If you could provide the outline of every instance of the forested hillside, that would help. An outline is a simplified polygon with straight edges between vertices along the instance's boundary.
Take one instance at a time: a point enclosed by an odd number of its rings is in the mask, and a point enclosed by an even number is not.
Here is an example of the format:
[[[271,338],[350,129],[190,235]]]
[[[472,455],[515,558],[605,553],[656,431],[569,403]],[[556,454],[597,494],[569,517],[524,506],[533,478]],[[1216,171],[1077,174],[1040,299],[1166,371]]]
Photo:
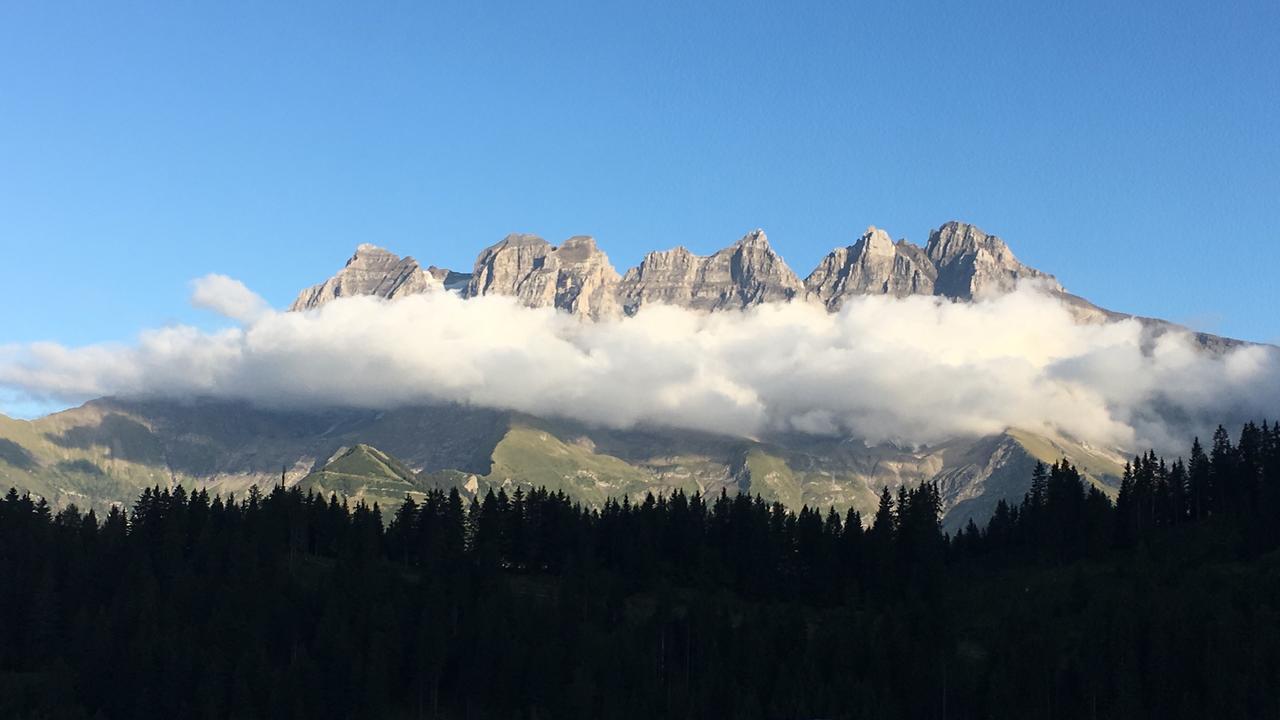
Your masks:
[[[455,489],[385,510],[283,487],[227,498],[177,488],[145,490],[132,508],[99,516],[69,507],[59,511],[12,490],[0,504],[0,716],[41,718],[680,717],[788,718],[1271,717],[1280,707],[1280,427],[1248,424],[1234,440],[1220,429],[1205,452],[1197,441],[1184,462],[1142,455],[1128,467],[1114,504],[1066,462],[1036,468],[1024,500],[1000,504],[986,528],[971,524],[954,537],[942,533],[937,486],[884,492],[873,518],[804,507],[797,513],[748,495],[627,497],[588,511],[559,492],[492,492],[468,504]]]
[[[671,495],[674,491],[760,495],[767,502],[780,501],[794,512],[805,506],[873,512],[881,488],[935,481],[943,497],[945,526],[954,532],[971,517],[985,523],[999,499],[1020,500],[1035,462],[1069,458],[1089,481],[1114,494],[1125,456],[1016,430],[985,437],[960,438],[927,447],[902,447],[791,433],[764,440],[655,427],[618,430],[454,404],[436,404],[379,411],[349,409],[267,410],[248,403],[211,400],[184,402],[106,398],[30,422],[0,417],[0,491],[11,486],[48,500],[56,512],[69,504],[102,514],[113,504],[131,505],[144,488],[159,484],[242,495],[255,483],[264,488],[284,478],[287,484],[393,508],[409,492],[420,500],[428,489],[457,487],[467,503],[489,491],[546,488],[598,510],[609,497]],[[363,445],[405,467],[390,473],[362,463],[341,462],[348,451]]]

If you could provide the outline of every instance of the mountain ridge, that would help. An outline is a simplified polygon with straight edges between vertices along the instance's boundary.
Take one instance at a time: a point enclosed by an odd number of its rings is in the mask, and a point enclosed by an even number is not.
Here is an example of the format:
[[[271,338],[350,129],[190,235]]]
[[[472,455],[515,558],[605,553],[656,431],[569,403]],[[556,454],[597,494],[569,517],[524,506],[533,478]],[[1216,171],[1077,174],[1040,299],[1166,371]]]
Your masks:
[[[957,302],[972,302],[1011,292],[1022,282],[1033,282],[1060,300],[1078,322],[1092,324],[1129,319],[1140,321],[1150,340],[1172,330],[1190,332],[1201,346],[1217,353],[1247,342],[1192,330],[1163,319],[1138,316],[1106,309],[1067,291],[1055,276],[1020,262],[1004,239],[954,219],[932,230],[924,247],[901,238],[895,242],[885,230],[871,226],[849,246],[834,248],[802,281],[772,246],[763,230],[757,228],[728,246],[708,255],[698,255],[681,246],[647,253],[636,266],[619,273],[592,236],[577,235],[556,246],[535,234],[513,233],[480,252],[470,274],[433,267],[423,270],[412,257],[402,258],[379,247],[362,243],[344,268],[332,278],[304,290],[288,310],[305,311],[350,295],[372,295],[388,299],[441,290],[453,291],[466,298],[490,295],[509,296],[530,307],[551,307],[591,321],[636,314],[645,305],[659,303],[700,311],[742,310],[763,303],[800,301],[817,303],[835,312],[850,298],[865,295],[930,296]]]
[[[750,492],[790,506],[854,508],[870,514],[881,489],[938,482],[950,527],[988,515],[1000,499],[1019,501],[1034,463],[1071,459],[1095,485],[1111,492],[1124,460],[1119,453],[1013,428],[993,435],[956,438],[929,448],[870,445],[848,438],[790,435],[750,438],[643,426],[621,429],[594,427],[575,421],[458,405],[413,406],[381,411],[349,409],[271,410],[240,402],[207,399],[159,400],[104,398],[31,422],[0,417],[0,479],[65,505],[127,503],[142,486],[185,484],[206,486],[229,493],[279,481],[385,502],[431,487],[454,487],[474,497],[488,490],[533,484],[564,491],[587,504],[650,492]],[[465,297],[507,295],[530,307],[551,307],[590,321],[625,317],[650,304],[670,304],[700,312],[746,309],[767,302],[813,302],[835,312],[851,298],[872,295],[936,297],[951,302],[972,302],[1007,293],[1028,280],[1060,299],[1079,322],[1097,323],[1134,317],[1105,309],[1070,293],[1051,275],[1021,263],[1001,238],[954,220],[932,231],[925,246],[915,245],[872,226],[850,245],[833,250],[801,281],[759,228],[711,255],[697,255],[682,247],[648,253],[638,265],[620,274],[591,236],[574,236],[558,246],[532,234],[511,234],[481,252],[470,274],[429,266],[369,244],[361,244],[336,276],[302,291],[290,310],[304,312],[341,298],[362,295],[396,299],[420,293],[454,292]],[[1147,342],[1178,326],[1162,320],[1139,318]],[[1208,352],[1221,351],[1241,343],[1202,333],[1195,336]],[[347,472],[351,465],[381,470]]]
[[[386,506],[434,487],[458,489],[466,497],[479,497],[489,490],[542,486],[563,491],[590,507],[610,498],[639,498],[645,494],[746,492],[793,507],[856,508],[869,518],[881,489],[938,481],[942,487],[947,527],[959,527],[971,517],[983,520],[999,499],[1018,500],[1026,488],[1034,461],[1072,460],[1093,484],[1112,492],[1122,459],[1095,454],[1080,445],[1017,431],[976,438],[961,438],[930,447],[908,448],[794,434],[759,439],[648,427],[606,429],[576,422],[456,405],[418,406],[385,411],[338,409],[302,411],[266,410],[239,401],[144,401],[103,398],[32,422],[0,417],[0,483],[33,492],[59,507],[74,503],[82,508],[129,505],[143,487],[202,487],[225,495],[280,482]]]

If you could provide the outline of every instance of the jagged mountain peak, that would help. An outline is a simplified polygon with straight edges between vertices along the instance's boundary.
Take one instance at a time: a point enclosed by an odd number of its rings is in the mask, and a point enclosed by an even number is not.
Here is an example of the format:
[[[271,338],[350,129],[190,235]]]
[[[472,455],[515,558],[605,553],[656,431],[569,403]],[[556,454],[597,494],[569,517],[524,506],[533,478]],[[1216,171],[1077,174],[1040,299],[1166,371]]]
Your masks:
[[[564,241],[559,247],[555,248],[555,252],[565,261],[575,261],[579,262],[588,260],[597,253],[604,254],[598,247],[594,237],[587,235],[575,235]]]
[[[509,247],[545,247],[550,249],[551,245],[548,241],[535,234],[529,233],[510,233],[501,240],[483,251],[480,255],[494,251]]]
[[[656,250],[647,252],[642,259],[640,265],[635,268],[631,268],[628,272],[639,270],[645,263],[651,259],[655,260],[665,258],[689,258],[702,257],[697,255],[684,245],[679,245],[665,250]]]
[[[1004,240],[969,223],[952,220],[931,231],[924,247],[902,240],[894,241],[888,232],[872,224],[849,246],[835,249],[801,282],[771,245],[765,232],[758,228],[708,256],[697,255],[684,246],[646,253],[639,265],[620,275],[591,235],[575,235],[556,246],[534,233],[511,233],[478,254],[473,274],[459,273],[432,266],[423,271],[412,257],[402,258],[374,244],[361,244],[342,270],[330,280],[303,291],[290,310],[307,310],[341,296],[370,295],[392,298],[444,288],[468,297],[505,294],[530,307],[553,307],[592,320],[636,313],[643,305],[657,303],[704,311],[747,308],[755,304],[803,299],[837,311],[849,297],[864,295],[935,295],[965,302],[1010,292],[1025,280],[1036,280],[1063,299],[1077,321],[1089,323],[1128,317],[1096,306],[1066,292],[1053,276],[1021,263]],[[1197,339],[1207,347],[1230,346],[1234,341],[1201,334]],[[1172,326],[1167,322],[1142,319],[1154,334]]]
[[[860,246],[864,253],[884,255],[892,254],[895,250],[895,245],[890,235],[885,231],[874,226],[869,226],[855,244],[855,248]]]
[[[831,251],[804,282],[809,297],[834,310],[838,309],[848,297],[868,294],[891,295],[898,297],[917,294],[932,294],[938,271],[920,247],[903,241],[894,243],[888,233],[872,225],[853,245]]]
[[[573,236],[557,247],[534,235],[510,235],[502,241],[486,249],[479,256],[466,291],[466,296],[497,295],[513,296],[529,307],[555,307],[592,319],[616,316],[619,312],[615,289],[620,278],[605,253],[597,247],[594,238],[585,235]]]
[[[763,229],[757,228],[746,234],[730,248],[751,247],[772,250],[766,234]]]
[[[980,252],[988,252],[995,256],[1012,258],[1012,253],[1005,242],[997,236],[987,234],[979,228],[971,224],[953,220],[947,222],[931,232],[926,247],[926,252],[933,261],[940,264],[952,261],[965,255]]]
[[[461,291],[465,296],[508,295],[532,307],[554,307],[594,319],[634,313],[646,303],[672,304],[697,310],[741,309],[754,304],[808,297],[836,310],[848,296],[866,294],[937,294],[964,300],[1012,289],[1020,279],[1053,277],[1019,263],[1002,239],[964,222],[950,221],[932,232],[925,249],[902,240],[895,243],[888,232],[871,225],[852,245],[832,251],[802,283],[773,247],[763,229],[752,229],[732,244],[704,257],[682,247],[647,253],[639,265],[620,276],[591,235],[572,236],[558,246],[533,233],[512,233],[480,252],[471,276],[433,268],[423,272],[412,258],[402,258],[377,246],[362,243],[340,274],[324,284],[305,291],[291,309],[307,309],[337,297],[356,294],[376,294],[387,298],[444,287]]]
[[[956,299],[968,300],[1012,291],[1019,281],[1033,279],[1044,281],[1057,291],[1063,290],[1053,276],[1021,263],[1001,238],[986,233],[973,225],[951,220],[931,232],[924,252],[939,270],[935,293]]]
[[[666,304],[707,311],[743,308],[764,302],[786,301],[803,294],[803,284],[771,246],[763,230],[757,229],[748,233],[735,243],[708,256],[698,256],[683,247],[647,254],[639,265],[626,273],[619,286],[620,303],[627,314],[633,314],[646,304]]]
[[[424,271],[413,257],[401,257],[381,247],[363,242],[338,273],[325,282],[303,290],[290,307],[290,311],[303,311],[316,308],[337,298],[361,295],[372,295],[390,299],[397,297],[429,291],[441,287],[441,282],[435,277]]]

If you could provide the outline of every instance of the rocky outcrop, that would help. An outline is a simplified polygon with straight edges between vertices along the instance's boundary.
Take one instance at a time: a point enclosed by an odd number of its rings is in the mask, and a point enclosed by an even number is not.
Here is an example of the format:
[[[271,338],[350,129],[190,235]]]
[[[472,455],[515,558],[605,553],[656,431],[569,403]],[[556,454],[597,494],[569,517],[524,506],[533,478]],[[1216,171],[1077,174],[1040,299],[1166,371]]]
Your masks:
[[[763,231],[755,230],[731,246],[707,257],[698,256],[683,248],[647,254],[641,264],[621,278],[591,237],[580,236],[571,238],[557,248],[536,235],[514,234],[481,252],[465,294],[469,297],[495,294],[515,297],[529,307],[552,307],[592,319],[614,317],[625,311],[631,315],[646,303],[665,303],[698,310],[738,309],[765,302],[786,301],[803,293],[803,285],[770,246]]]
[[[467,296],[510,295],[529,307],[554,307],[592,320],[636,313],[644,304],[657,303],[704,311],[746,308],[756,304],[808,297],[836,311],[849,296],[875,294],[896,296],[940,294],[954,299],[969,300],[1012,290],[1020,279],[1042,279],[1061,291],[1051,276],[1019,263],[1003,241],[970,225],[951,222],[932,232],[925,250],[902,239],[895,243],[885,231],[872,227],[853,245],[832,251],[802,283],[770,245],[763,230],[753,230],[736,243],[709,256],[699,256],[682,247],[647,254],[639,265],[620,277],[591,236],[574,236],[558,247],[533,234],[512,234],[481,252],[470,275],[431,266],[424,271],[412,257],[401,257],[374,245],[362,244],[341,272],[324,283],[304,290],[289,309],[305,311],[337,298],[355,295],[375,295],[387,299],[439,289],[452,290]]]
[[[765,302],[784,302],[804,294],[803,284],[770,245],[764,232],[758,229],[749,233],[736,243],[709,256],[699,256],[682,247],[646,255],[639,266],[628,271],[622,281],[619,293],[620,302],[626,314],[633,314],[646,304],[659,303],[706,311],[744,308]]]
[[[1010,292],[1023,280],[1040,280],[1054,292],[1063,293],[1062,288],[1052,276],[1020,263],[1000,237],[988,235],[974,226],[950,221],[931,233],[927,246],[923,249],[904,240],[894,243],[884,231],[872,227],[852,246],[835,250],[824,259],[805,282],[809,297],[835,311],[848,297],[858,295],[939,295],[958,300],[972,300]],[[1081,315],[1092,314],[1081,308]]]
[[[362,295],[373,295],[389,299],[434,290],[442,287],[441,281],[422,269],[412,257],[402,258],[382,248],[369,244],[361,244],[342,270],[325,282],[302,291],[289,309],[294,312],[312,309],[338,298]]]
[[[934,290],[936,294],[960,300],[970,300],[1013,291],[1019,281],[1031,279],[1040,280],[1056,291],[1063,291],[1053,276],[1025,265],[1018,261],[1003,240],[996,236],[988,235],[974,226],[952,221],[931,232],[926,249],[927,256],[937,268],[937,279]]]
[[[854,245],[835,250],[824,258],[819,265],[803,282],[810,297],[832,310],[838,309],[847,297],[857,295],[891,295],[897,297],[918,294],[933,294],[938,271],[922,249],[903,240],[895,244],[886,232],[871,226]]]
[[[586,236],[574,236],[556,248],[538,236],[526,234],[512,234],[481,252],[465,292],[468,297],[497,294],[515,297],[528,307],[553,307],[588,318],[597,319],[616,316],[619,312],[616,294],[620,277],[603,252],[598,249],[593,238]]]
[[[461,273],[431,265],[427,268],[426,272],[435,279],[440,282],[444,289],[449,291],[464,292],[466,289],[472,277],[472,273]]]
[[[373,245],[361,245],[342,271],[326,282],[303,291],[289,309],[308,310],[340,297],[367,294],[390,298],[442,289],[467,296],[508,295],[531,307],[552,307],[592,320],[633,314],[648,303],[666,304],[702,311],[746,308],[756,304],[806,299],[835,312],[851,297],[861,295],[940,296],[959,301],[977,300],[1013,291],[1022,280],[1034,280],[1059,298],[1078,323],[1100,323],[1133,318],[1141,323],[1148,346],[1166,332],[1187,330],[1166,321],[1112,312],[1066,292],[1053,276],[1019,262],[1004,241],[969,224],[951,221],[932,231],[924,249],[903,239],[895,242],[882,230],[871,227],[852,245],[832,251],[802,283],[770,245],[763,231],[755,229],[733,245],[709,256],[699,256],[682,247],[648,254],[621,278],[591,237],[576,235],[557,248],[534,234],[513,234],[481,252],[471,275],[431,266],[423,271],[412,257],[401,258]],[[1217,352],[1242,344],[1238,341],[1195,332],[1199,345]]]

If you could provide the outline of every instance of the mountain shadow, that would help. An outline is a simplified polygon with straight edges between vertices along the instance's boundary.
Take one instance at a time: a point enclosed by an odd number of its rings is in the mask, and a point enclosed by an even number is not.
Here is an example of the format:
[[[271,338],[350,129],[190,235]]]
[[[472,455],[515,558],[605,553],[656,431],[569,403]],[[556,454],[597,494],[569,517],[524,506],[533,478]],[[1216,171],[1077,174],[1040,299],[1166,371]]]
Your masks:
[[[35,459],[32,453],[21,445],[11,440],[0,438],[0,459],[6,462],[16,468],[23,470],[31,470],[35,465]]]
[[[91,461],[83,459],[73,460],[60,461],[54,467],[59,471],[67,473],[77,473],[90,476],[102,476],[106,474],[101,467]]]
[[[141,463],[163,463],[164,454],[159,442],[148,427],[140,422],[121,413],[108,412],[97,423],[70,427],[59,433],[49,432],[44,435],[50,442],[65,448],[86,450],[96,447],[109,447],[114,457]]]

